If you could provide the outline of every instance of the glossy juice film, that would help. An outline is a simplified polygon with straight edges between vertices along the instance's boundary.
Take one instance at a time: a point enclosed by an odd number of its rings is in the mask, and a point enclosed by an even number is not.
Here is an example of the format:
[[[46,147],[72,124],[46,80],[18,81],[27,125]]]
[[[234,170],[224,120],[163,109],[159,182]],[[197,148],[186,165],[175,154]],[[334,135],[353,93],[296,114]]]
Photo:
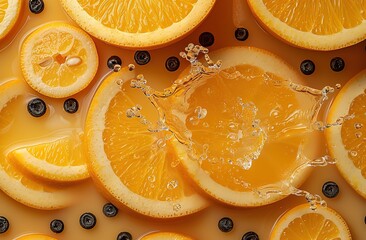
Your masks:
[[[25,233],[44,233],[60,239],[115,239],[119,232],[128,231],[136,239],[152,231],[173,231],[189,235],[196,239],[240,239],[247,231],[255,231],[261,239],[267,239],[272,228],[278,218],[287,210],[306,201],[303,197],[291,196],[269,205],[251,208],[232,207],[213,201],[207,209],[191,215],[174,219],[158,220],[141,215],[124,208],[120,209],[119,214],[113,218],[106,218],[102,212],[103,205],[108,202],[96,189],[90,179],[80,184],[76,203],[62,210],[38,210],[27,207],[17,202],[0,191],[0,216],[6,216],[12,227],[5,233],[0,235],[0,239],[12,239]],[[154,89],[162,89],[171,85],[174,81],[189,64],[178,56],[190,42],[198,44],[200,33],[209,32],[215,36],[214,44],[207,48],[211,51],[228,46],[252,46],[265,49],[283,58],[298,71],[300,63],[305,59],[310,59],[316,64],[316,71],[311,75],[303,77],[307,86],[319,89],[327,85],[334,86],[338,83],[342,85],[357,73],[366,67],[364,59],[365,49],[364,42],[337,51],[320,52],[296,48],[283,43],[264,31],[256,22],[246,3],[240,11],[243,27],[249,30],[249,38],[245,41],[236,41],[234,33],[237,27],[233,21],[233,10],[231,1],[218,0],[206,20],[189,35],[175,43],[156,50],[149,50],[151,61],[143,66],[136,65],[136,71],[143,74]],[[134,51],[112,46],[93,38],[98,50],[100,64],[96,77],[88,87],[74,96],[78,100],[80,108],[76,114],[68,114],[63,109],[63,99],[55,99],[42,96],[50,110],[41,121],[30,116],[23,104],[13,104],[17,111],[11,131],[0,139],[1,158],[9,146],[14,147],[37,140],[36,136],[48,136],[63,130],[83,129],[89,103],[99,83],[110,71],[107,66],[107,59],[113,55],[121,56],[123,68],[134,61]],[[320,194],[327,204],[341,214],[348,224],[354,239],[363,239],[365,230],[366,202],[342,178],[333,164],[322,168],[314,168],[311,174],[301,188],[313,194]],[[22,42],[27,35],[38,26],[51,21],[64,21],[76,25],[66,14],[58,1],[45,0],[45,10],[40,14],[31,14],[26,0],[22,10],[20,20],[11,34],[0,42],[0,61],[1,65],[0,84],[14,78],[22,79],[19,60],[19,50]],[[335,181],[341,190],[336,198],[330,199],[323,197],[321,189],[326,181]],[[92,212],[97,218],[97,224],[93,229],[87,230],[80,227],[79,218],[83,212]],[[333,72],[328,65],[333,57],[342,57],[347,65],[342,72]],[[234,222],[234,229],[227,233],[221,232],[217,226],[219,220],[224,217],[230,217]],[[174,72],[166,71],[165,60],[172,55],[180,58],[180,68]],[[65,225],[65,230],[59,234],[52,233],[48,225],[54,219],[61,219]],[[323,107],[319,117],[320,121],[326,114],[327,108],[335,94],[333,94]],[[27,97],[41,96],[25,85],[28,93]],[[319,157],[327,153],[325,144],[322,140]]]

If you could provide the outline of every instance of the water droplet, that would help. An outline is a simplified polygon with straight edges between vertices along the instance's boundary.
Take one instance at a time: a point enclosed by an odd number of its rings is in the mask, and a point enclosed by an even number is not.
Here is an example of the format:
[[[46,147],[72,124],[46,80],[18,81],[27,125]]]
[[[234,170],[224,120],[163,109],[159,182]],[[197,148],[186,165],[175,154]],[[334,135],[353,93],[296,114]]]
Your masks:
[[[361,129],[363,126],[363,124],[361,123],[355,123],[354,126],[355,129]]]
[[[180,163],[180,161],[179,160],[176,160],[172,161],[170,165],[171,165],[172,169],[173,168],[177,167]]]
[[[358,152],[356,151],[351,151],[349,152],[351,156],[356,157],[358,154]]]
[[[148,181],[152,183],[153,183],[157,180],[156,179],[155,175],[149,175],[148,177]]]
[[[161,138],[159,139],[158,139],[156,143],[159,148],[163,148],[166,147],[166,143],[165,139]]]
[[[168,182],[167,187],[168,190],[172,190],[178,187],[178,181],[176,180],[172,180]]]
[[[140,155],[136,153],[133,155],[134,160],[135,159],[139,159],[140,157]]]
[[[197,114],[197,118],[200,119],[202,119],[206,117],[207,113],[207,109],[203,108],[199,106],[194,110],[195,115],[196,114]]]
[[[133,71],[135,69],[135,65],[133,64],[129,64],[128,66],[128,70],[131,71]]]
[[[173,210],[176,212],[180,211],[182,207],[179,203],[175,203],[174,205],[173,203]]]
[[[355,134],[356,138],[361,138],[362,136],[362,132],[356,132]]]
[[[339,84],[339,83],[335,85],[336,89],[340,89],[342,87],[341,84]]]

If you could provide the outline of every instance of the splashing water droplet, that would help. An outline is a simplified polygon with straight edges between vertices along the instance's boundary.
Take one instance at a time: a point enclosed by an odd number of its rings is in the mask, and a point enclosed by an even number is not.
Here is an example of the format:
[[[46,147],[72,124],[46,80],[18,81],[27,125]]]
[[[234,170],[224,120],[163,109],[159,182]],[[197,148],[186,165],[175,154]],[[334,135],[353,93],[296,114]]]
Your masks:
[[[363,126],[363,124],[361,123],[355,123],[354,126],[354,128],[358,130],[362,128]]]
[[[178,181],[176,180],[172,180],[168,182],[167,185],[167,189],[170,190],[176,189],[178,186]]]
[[[128,70],[131,71],[133,71],[135,69],[135,65],[133,64],[129,64],[128,66]]]

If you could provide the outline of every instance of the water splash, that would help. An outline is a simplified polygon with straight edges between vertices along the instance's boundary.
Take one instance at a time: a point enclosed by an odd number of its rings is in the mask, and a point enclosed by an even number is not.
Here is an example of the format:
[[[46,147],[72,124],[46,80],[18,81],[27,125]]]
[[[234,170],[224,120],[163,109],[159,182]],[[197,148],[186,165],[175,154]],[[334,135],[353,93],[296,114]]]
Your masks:
[[[257,116],[261,112],[256,102],[248,101],[247,97],[238,91],[234,93],[228,92],[234,89],[235,84],[240,83],[254,81],[255,77],[245,76],[235,67],[221,71],[221,61],[214,62],[210,59],[207,48],[190,43],[180,55],[191,63],[191,69],[183,77],[178,79],[169,87],[161,91],[157,91],[149,86],[145,77],[141,74],[130,82],[130,87],[141,90],[157,111],[159,117],[157,122],[153,124],[142,114],[143,108],[138,104],[126,110],[126,116],[130,118],[138,118],[142,124],[146,125],[149,132],[170,132],[163,138],[159,138],[153,147],[162,148],[166,147],[166,141],[173,137],[186,146],[189,157],[201,165],[209,163],[213,165],[219,163],[224,164],[246,171],[252,169],[255,160],[259,159],[266,143],[278,141],[294,133],[299,134],[305,134],[314,130],[322,130],[340,124],[353,116],[348,116],[338,119],[336,123],[325,124],[317,120],[319,111],[330,94],[334,92],[334,88],[327,86],[320,90],[297,84],[285,79],[278,79],[270,73],[264,72],[262,76],[264,83],[271,89],[284,89],[285,93],[292,94],[308,104],[301,110],[293,103],[275,105],[264,120]],[[288,179],[277,184],[252,187],[252,183],[240,178],[233,179],[234,183],[246,191],[252,191],[264,198],[268,198],[273,194],[302,196],[309,202],[312,208],[327,204],[318,196],[297,188],[293,185],[298,174],[302,174],[306,168],[324,166],[335,163],[335,159],[325,156],[314,160],[308,159],[303,149],[305,145],[301,144],[297,150],[296,161],[300,163],[292,172]],[[230,96],[216,106],[210,106],[210,97],[220,97],[222,92],[224,96]],[[217,89],[213,87],[203,88],[208,81],[216,81]],[[202,94],[199,102],[190,97],[197,93]],[[179,183],[169,182],[166,188],[173,189]],[[280,119],[274,125],[267,118]],[[197,61],[200,54],[204,55],[204,62]],[[175,167],[181,162],[177,161],[170,165]],[[134,70],[134,66],[129,66],[130,70]],[[341,86],[336,85],[337,89]]]

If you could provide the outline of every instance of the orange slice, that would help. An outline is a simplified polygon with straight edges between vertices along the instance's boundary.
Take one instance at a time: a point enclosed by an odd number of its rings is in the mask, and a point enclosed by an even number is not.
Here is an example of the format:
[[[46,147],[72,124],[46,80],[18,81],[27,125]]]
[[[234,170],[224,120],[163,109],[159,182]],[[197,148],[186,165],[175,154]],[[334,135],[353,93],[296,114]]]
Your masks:
[[[130,48],[146,48],[159,47],[178,40],[189,33],[201,23],[213,7],[215,0],[183,0],[169,1],[159,0],[153,1],[139,0],[125,1],[111,0],[107,1],[89,0],[62,0],[61,2],[64,8],[71,18],[77,22],[77,24],[92,35],[106,42],[117,45]]]
[[[271,53],[256,48],[234,47],[220,50],[209,54],[213,60],[222,60],[223,65],[221,71],[217,74],[201,79],[198,87],[171,100],[172,105],[179,106],[189,110],[183,124],[191,135],[190,147],[180,144],[175,145],[183,165],[192,179],[206,192],[220,201],[237,206],[257,206],[271,203],[284,197],[289,188],[287,185],[298,186],[305,180],[307,169],[300,167],[316,155],[318,138],[311,126],[314,112],[313,108],[317,101],[314,97],[309,94],[297,92],[292,89],[290,81],[299,83],[303,79],[289,65]],[[283,191],[283,194],[272,194],[265,196],[261,190],[271,186]],[[201,120],[197,120],[197,107],[205,109],[206,115]],[[178,121],[173,119],[172,124]]]
[[[17,21],[18,20],[23,0],[7,0],[5,1],[1,1],[0,4],[0,40],[4,38],[13,28]]]
[[[87,156],[84,152],[83,143],[80,134],[72,133],[70,135],[62,137],[52,141],[31,146],[23,147],[15,150],[9,153],[20,168],[26,170],[32,174],[43,179],[61,182],[69,182],[81,180],[88,178],[89,176],[88,170],[86,164],[86,160]]]
[[[60,22],[50,22],[38,28],[29,35],[22,44],[21,48],[20,59],[21,68],[24,76],[27,82],[33,89],[46,96],[58,98],[66,97],[74,94],[85,88],[91,81],[95,75],[98,67],[98,54],[94,43],[90,36],[78,28],[66,23]]]
[[[316,210],[311,210],[309,204],[304,204],[295,207],[284,214],[276,223],[271,232],[270,240],[291,240],[295,239],[300,240],[333,239],[346,240],[351,240],[352,238],[348,226],[342,217],[334,210],[328,207],[318,206]]]
[[[13,240],[57,240],[57,239],[47,235],[41,234],[26,234],[28,235],[24,235],[16,238]]]
[[[129,86],[129,81],[134,75],[125,69],[117,73],[113,73],[104,80],[93,98],[86,120],[87,145],[89,156],[90,174],[105,195],[116,204],[123,204],[140,213],[151,216],[161,218],[176,217],[196,212],[207,206],[207,202],[194,191],[181,174],[179,170],[179,161],[174,150],[171,146],[171,142],[175,141],[169,132],[150,132],[147,125],[142,124],[140,119],[126,117],[127,110],[139,104],[147,103],[146,106],[150,105],[143,94]],[[154,110],[151,106],[143,110],[151,120],[157,116]]]
[[[362,41],[366,38],[366,6],[362,0],[348,1],[344,4],[338,1],[328,1],[316,2],[309,4],[309,1],[297,0],[292,1],[278,0],[247,0],[248,4],[257,20],[272,34],[290,44],[303,48],[318,50],[332,50],[347,47]]]
[[[154,233],[151,233],[140,238],[140,240],[193,240],[192,238],[179,234],[171,232],[158,232]]]
[[[326,130],[326,138],[331,156],[336,159],[336,165],[341,174],[350,185],[361,195],[366,199],[366,114],[365,116],[366,109],[365,105],[366,97],[366,71],[365,69],[345,84],[334,100],[329,111],[327,119],[327,123],[335,123],[338,118],[346,117],[342,125],[334,126],[331,127]]]
[[[74,200],[73,196],[74,192],[70,189],[56,187],[45,182],[38,181],[24,174],[12,164],[13,160],[11,156],[7,157],[5,155],[4,149],[1,148],[0,157],[0,189],[15,200],[30,207],[42,209],[53,209],[62,208],[69,205]],[[24,90],[24,85],[18,80],[12,80],[0,85],[0,129],[5,129],[12,122],[13,116],[12,112],[14,108],[14,101],[22,101],[21,96]]]

